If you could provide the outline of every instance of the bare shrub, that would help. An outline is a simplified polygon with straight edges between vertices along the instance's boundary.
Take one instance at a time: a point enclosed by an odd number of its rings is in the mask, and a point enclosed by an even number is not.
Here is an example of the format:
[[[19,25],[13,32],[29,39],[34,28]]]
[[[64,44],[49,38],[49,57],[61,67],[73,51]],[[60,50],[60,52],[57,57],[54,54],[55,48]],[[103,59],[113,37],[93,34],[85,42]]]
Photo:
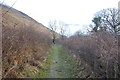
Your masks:
[[[91,66],[91,73],[94,72],[94,76],[92,77],[104,77],[111,78],[116,77],[116,70],[115,65],[118,61],[118,48],[117,41],[115,37],[116,36],[107,32],[98,32],[100,33],[96,33],[91,35],[82,35],[76,36],[78,35],[70,36],[72,37],[65,39],[66,40],[62,41],[62,45],[66,48],[72,51],[73,55],[76,55],[79,59],[78,63],[81,60],[86,63],[90,68]],[[84,65],[85,67],[85,64]]]
[[[24,70],[24,66],[30,61],[34,60],[38,60],[42,61],[44,60],[44,56],[46,56],[46,52],[49,50],[51,42],[49,41],[51,41],[49,37],[45,34],[42,32],[38,32],[33,28],[31,26],[27,26],[23,27],[15,28],[8,27],[3,24],[2,39],[2,49],[3,47],[2,54],[2,64],[3,62],[2,71],[3,77],[19,77],[18,73],[17,72],[18,70],[22,71]],[[10,75],[11,72],[17,73],[13,75],[12,74]]]

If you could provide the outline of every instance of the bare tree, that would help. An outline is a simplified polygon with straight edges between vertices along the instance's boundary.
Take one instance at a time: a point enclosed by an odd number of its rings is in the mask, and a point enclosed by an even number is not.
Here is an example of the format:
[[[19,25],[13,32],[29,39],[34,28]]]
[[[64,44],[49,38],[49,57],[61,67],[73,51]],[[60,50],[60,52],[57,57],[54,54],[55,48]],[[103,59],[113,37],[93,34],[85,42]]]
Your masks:
[[[99,26],[99,29],[103,28],[108,30],[109,31],[114,32],[116,34],[119,32],[118,27],[120,25],[120,21],[118,17],[119,16],[119,12],[120,12],[118,9],[112,8],[107,8],[109,9],[104,9],[96,13],[95,16],[92,21],[94,22],[96,26],[92,29],[94,29],[97,30]]]
[[[102,30],[111,32],[115,34],[115,37],[116,39],[112,41],[116,42],[113,44],[117,46],[118,45],[114,44],[118,42],[117,40],[118,40],[116,36],[119,34],[120,30],[120,16],[119,18],[120,11],[118,9],[112,8],[107,8],[109,9],[104,9],[96,13],[95,18],[94,16],[93,21],[95,25],[93,29],[93,31],[98,32],[96,31],[101,31]],[[118,56],[114,62],[114,67],[115,75],[114,73],[115,77],[118,77],[119,73],[119,67],[118,69],[119,65],[120,65],[118,59],[119,61]],[[107,64],[107,68],[109,64],[108,60],[106,66]],[[116,55],[119,56],[118,52]],[[108,69],[105,70],[110,71]],[[108,76],[108,73],[107,74]]]
[[[64,27],[65,23],[61,21],[59,21],[59,26],[58,24],[60,31],[60,32],[62,39],[64,39],[66,30],[66,29],[65,25]]]
[[[57,21],[55,20],[51,21],[50,20],[48,25],[51,30],[52,36],[52,41],[55,45],[56,35],[57,25]]]

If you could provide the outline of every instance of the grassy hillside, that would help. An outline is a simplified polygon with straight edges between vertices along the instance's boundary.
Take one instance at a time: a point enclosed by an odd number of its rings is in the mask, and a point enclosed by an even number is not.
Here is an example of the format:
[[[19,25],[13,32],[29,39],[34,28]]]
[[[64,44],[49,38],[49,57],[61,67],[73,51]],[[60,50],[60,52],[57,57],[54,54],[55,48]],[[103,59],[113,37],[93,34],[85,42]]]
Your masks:
[[[12,8],[10,10],[8,6],[2,6],[2,77],[30,77],[32,76],[31,72],[35,72],[34,73],[39,75],[41,73],[37,71],[39,70],[37,69],[44,69],[44,67],[46,67],[41,64],[46,61],[47,56],[49,53],[50,48],[51,50],[51,44],[52,44],[51,40],[52,36],[50,31],[48,28],[41,24],[36,21],[27,15],[17,10]],[[56,33],[58,36],[59,38],[59,34]]]

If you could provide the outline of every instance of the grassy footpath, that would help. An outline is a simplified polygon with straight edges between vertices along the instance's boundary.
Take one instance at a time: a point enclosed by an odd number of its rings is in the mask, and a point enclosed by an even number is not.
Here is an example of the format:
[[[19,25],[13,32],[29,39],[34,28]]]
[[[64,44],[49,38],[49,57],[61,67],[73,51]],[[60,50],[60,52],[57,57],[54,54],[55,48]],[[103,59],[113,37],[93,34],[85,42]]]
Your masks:
[[[57,60],[60,60],[56,62],[58,63],[54,63],[51,65],[56,65],[56,69],[58,74],[58,77],[57,76],[53,76],[51,77],[61,78],[75,78],[76,72],[75,71],[75,67],[76,69],[77,65],[74,59],[69,55],[65,53],[64,53],[62,48],[58,46],[55,46],[54,49],[54,54],[57,54],[59,59]],[[55,57],[54,55],[53,57]]]
[[[74,59],[69,55],[63,52],[63,49],[59,46],[58,45],[53,47],[47,60],[45,64],[44,62],[43,65],[45,68],[46,69],[41,69],[39,70],[40,74],[39,76],[35,76],[35,75],[31,77],[38,78],[75,78],[76,73],[75,69],[77,66],[77,65]]]

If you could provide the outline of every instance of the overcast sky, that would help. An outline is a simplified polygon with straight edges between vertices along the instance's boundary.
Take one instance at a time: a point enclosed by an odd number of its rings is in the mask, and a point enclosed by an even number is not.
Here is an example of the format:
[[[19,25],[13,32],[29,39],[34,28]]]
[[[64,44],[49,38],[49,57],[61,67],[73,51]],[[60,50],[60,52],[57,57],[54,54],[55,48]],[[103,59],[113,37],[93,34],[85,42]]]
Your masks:
[[[64,23],[68,24],[70,24],[65,27],[69,27],[70,30],[69,30],[72,34],[76,31],[80,29],[83,30],[87,29],[85,27],[85,26],[90,24],[92,19],[92,18],[96,12],[102,10],[100,9],[111,8],[116,8],[118,7],[118,3],[120,0],[17,0],[14,6],[13,6],[14,8],[23,12],[27,14],[31,17],[38,21],[39,22],[46,26],[48,26],[49,19],[50,20],[54,20],[54,19],[63,21]],[[6,4],[10,6],[16,1],[14,0],[4,0],[5,3]],[[0,0],[2,2],[3,0]]]

